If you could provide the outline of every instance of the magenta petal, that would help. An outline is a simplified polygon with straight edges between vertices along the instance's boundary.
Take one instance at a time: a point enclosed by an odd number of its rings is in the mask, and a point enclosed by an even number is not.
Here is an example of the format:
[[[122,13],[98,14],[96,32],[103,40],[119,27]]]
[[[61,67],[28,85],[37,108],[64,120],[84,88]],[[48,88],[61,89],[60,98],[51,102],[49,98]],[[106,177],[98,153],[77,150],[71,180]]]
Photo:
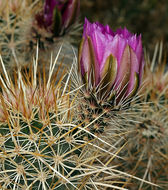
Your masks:
[[[134,35],[128,39],[128,43],[130,46],[135,52],[137,56],[139,61],[141,60],[142,54],[142,47],[141,36],[138,36],[138,37],[135,35]]]
[[[124,50],[122,56],[120,64],[118,67],[118,70],[116,79],[115,83],[114,88],[117,89],[118,92],[119,90],[118,95],[122,90],[126,91],[127,86],[128,88],[128,83],[130,74],[131,60],[130,51],[130,47],[127,45]]]
[[[143,54],[142,44],[141,40],[141,36],[139,36],[137,40],[137,45],[135,51],[136,54],[139,62],[141,62]]]
[[[107,41],[104,35],[99,31],[95,30],[96,31],[93,31],[91,35],[91,39],[93,43],[93,46],[95,50],[96,54],[100,67],[101,67],[103,56],[104,56],[105,46],[106,43],[105,42]]]
[[[92,24],[93,23],[91,23],[86,19],[88,18],[85,18],[84,27],[83,37],[84,36],[88,36],[86,35],[90,36],[92,33],[92,32],[96,30],[97,31],[98,31],[106,36],[111,36],[111,38],[114,34],[113,32],[108,25],[105,26],[97,22]]]
[[[86,17],[85,19],[83,32],[83,36],[86,37],[88,34],[89,36],[91,32],[90,31],[92,27],[92,25],[87,19]]]
[[[53,14],[54,9],[57,4],[56,0],[46,0],[44,6],[44,18],[47,26],[50,26],[52,24]]]
[[[99,66],[97,59],[92,42],[90,37],[88,37],[81,43],[82,47],[80,45],[79,52],[80,50],[79,54],[80,64],[79,64],[82,76],[84,76],[86,74],[88,75],[87,78],[92,81],[92,85],[94,86],[98,85],[100,77]]]
[[[140,35],[137,40],[138,42],[137,41],[137,46],[135,52],[136,55],[139,63],[139,75],[140,83],[141,85],[143,71],[145,62],[144,59],[143,51],[141,39],[141,35]]]
[[[115,33],[116,36],[117,34],[126,39],[127,39],[133,35],[125,28],[124,29],[121,28],[117,29],[117,31]]]
[[[85,40],[83,43],[83,47],[82,47],[83,49],[82,50],[80,63],[82,75],[84,75],[87,71],[89,74],[90,70],[90,66],[91,68],[90,61],[90,56],[89,47],[88,40]]]
[[[129,38],[128,39],[128,43],[131,48],[135,51],[137,47],[138,43],[137,37],[138,36],[134,35]]]
[[[83,36],[87,37],[86,36],[86,35],[90,36],[92,41],[93,46],[98,60],[100,66],[100,68],[103,62],[102,60],[103,60],[105,49],[109,39],[111,37],[110,35],[108,39],[102,32],[102,30],[104,30],[103,26],[99,24],[93,23],[95,24],[91,24],[87,19],[85,19],[84,32]]]
[[[105,28],[105,32],[106,32],[111,35],[114,36],[114,33],[109,26],[110,25],[106,25]]]
[[[108,41],[108,43],[106,43],[106,46],[104,52],[105,52],[102,62],[101,66],[102,68],[104,64],[106,59],[110,54],[110,53],[116,57],[117,59],[118,67],[120,67],[120,64],[123,53],[127,43],[125,43],[127,42],[120,37],[121,36],[116,35],[113,39],[112,41]]]

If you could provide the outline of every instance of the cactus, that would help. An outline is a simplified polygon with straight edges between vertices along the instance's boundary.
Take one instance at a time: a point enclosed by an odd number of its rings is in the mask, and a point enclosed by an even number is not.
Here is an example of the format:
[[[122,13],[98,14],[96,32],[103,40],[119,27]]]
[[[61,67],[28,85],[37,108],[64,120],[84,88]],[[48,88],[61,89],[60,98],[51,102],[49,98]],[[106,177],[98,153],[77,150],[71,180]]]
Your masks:
[[[123,190],[128,189],[153,189],[167,188],[168,152],[168,117],[168,100],[168,73],[166,63],[162,58],[163,44],[157,44],[152,62],[146,53],[145,60],[146,64],[144,78],[142,82],[142,72],[144,64],[141,36],[133,35],[125,29],[119,29],[114,33],[108,26],[104,26],[99,23],[92,24],[85,20],[84,34],[80,46],[77,60],[76,49],[70,45],[73,35],[77,36],[79,25],[74,23],[68,29],[67,25],[71,21],[62,22],[62,27],[54,28],[50,24],[46,26],[48,20],[53,22],[53,18],[61,22],[65,15],[61,15],[64,11],[58,6],[64,1],[51,0],[54,5],[54,18],[51,9],[46,20],[40,25],[43,20],[46,6],[38,0],[34,1],[30,0],[26,1],[16,0],[14,1],[0,1],[0,25],[2,29],[0,33],[1,66],[0,87],[0,189],[37,189],[41,190],[49,189],[68,190],[83,189],[98,189],[102,190],[117,189]],[[72,2],[79,7],[79,1],[66,1],[67,5]],[[73,66],[66,72],[63,66]],[[142,83],[147,84],[138,90]],[[31,57],[36,51],[36,57]],[[101,36],[100,40],[94,36]],[[17,65],[13,70],[12,65]],[[54,27],[56,23],[54,19]]]

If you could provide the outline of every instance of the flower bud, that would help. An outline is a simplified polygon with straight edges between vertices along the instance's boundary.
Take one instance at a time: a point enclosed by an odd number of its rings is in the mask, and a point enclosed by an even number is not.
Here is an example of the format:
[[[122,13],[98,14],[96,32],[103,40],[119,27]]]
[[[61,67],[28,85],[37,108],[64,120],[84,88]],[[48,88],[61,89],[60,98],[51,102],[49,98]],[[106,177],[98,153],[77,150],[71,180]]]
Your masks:
[[[91,91],[94,89],[99,89],[100,94],[106,94],[106,99],[109,99],[110,95],[115,94],[116,99],[121,100],[121,99],[131,97],[135,95],[141,83],[144,64],[143,50],[142,47],[141,35],[139,36],[130,33],[126,28],[122,29],[121,28],[114,32],[113,32],[108,25],[104,26],[98,22],[91,24],[86,18],[85,21],[83,34],[83,38],[80,44],[78,57],[79,71],[82,77],[83,81],[86,85],[86,90]]]
[[[59,36],[64,34],[69,28],[72,24],[74,24],[79,14],[80,2],[79,0],[45,0],[44,9],[42,12],[36,15],[36,20],[38,24],[39,27],[44,28],[48,31],[52,32],[54,36]]]

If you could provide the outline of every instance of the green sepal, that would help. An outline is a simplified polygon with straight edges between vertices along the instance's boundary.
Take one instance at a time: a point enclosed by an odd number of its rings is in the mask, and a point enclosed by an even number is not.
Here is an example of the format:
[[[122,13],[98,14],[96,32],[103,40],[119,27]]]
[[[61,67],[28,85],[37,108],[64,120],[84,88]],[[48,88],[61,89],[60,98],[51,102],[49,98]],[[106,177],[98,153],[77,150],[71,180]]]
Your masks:
[[[115,100],[116,95],[116,91],[114,90],[112,90],[112,91],[107,99],[107,102],[110,102]]]
[[[129,45],[126,45],[126,46],[123,53],[120,64],[120,69],[119,67],[116,80],[117,84],[116,87],[118,88],[117,92],[118,90],[117,94],[119,94],[119,96],[117,96],[116,102],[118,103],[123,97],[127,91],[128,85],[130,84],[128,84],[130,79],[131,69],[131,49]]]
[[[116,78],[117,74],[117,60],[111,53],[107,58],[103,68],[102,73],[101,71],[102,86],[106,86],[108,83],[108,87],[107,85],[106,90],[110,90],[110,89],[112,86]]]
[[[125,92],[128,86],[128,82],[130,78],[131,70],[131,62],[130,47],[128,44],[125,48],[120,64],[120,68],[118,72],[118,76],[120,77],[119,80],[120,89],[122,89],[124,88],[123,94],[124,92],[124,90]]]
[[[91,82],[94,87],[97,85],[99,77],[99,66],[95,64],[97,64],[97,63],[95,54],[92,42],[89,36],[87,36],[88,43],[90,56],[90,62],[91,68],[90,66],[91,70]]]
[[[132,97],[136,94],[140,84],[140,81],[139,74],[135,72],[134,77],[134,85],[132,91],[129,93],[128,98],[128,99]]]
[[[62,21],[62,17],[60,12],[57,7],[54,9],[53,16],[53,30],[54,36],[59,36],[59,34],[61,30]]]
[[[82,75],[82,79],[83,83],[87,86],[85,86],[88,91],[88,72],[85,72],[83,76]]]
[[[81,59],[83,55],[82,55],[84,47],[85,49],[86,47],[85,51],[87,51],[87,56],[88,58],[87,63],[86,63],[82,63],[85,65],[83,66],[86,67],[86,64],[87,64],[88,69],[86,69],[88,70],[83,72],[85,72],[84,76],[82,78],[83,82],[88,84],[88,80],[90,80],[93,87],[97,86],[95,85],[97,84],[99,71],[96,66],[96,59],[93,47],[92,42],[89,36],[87,36],[85,40],[85,37],[83,37],[80,43],[78,54],[78,71],[80,74],[81,70],[81,64],[80,66]],[[87,79],[86,81],[86,77],[85,75],[87,75]],[[87,44],[84,44],[85,43]]]

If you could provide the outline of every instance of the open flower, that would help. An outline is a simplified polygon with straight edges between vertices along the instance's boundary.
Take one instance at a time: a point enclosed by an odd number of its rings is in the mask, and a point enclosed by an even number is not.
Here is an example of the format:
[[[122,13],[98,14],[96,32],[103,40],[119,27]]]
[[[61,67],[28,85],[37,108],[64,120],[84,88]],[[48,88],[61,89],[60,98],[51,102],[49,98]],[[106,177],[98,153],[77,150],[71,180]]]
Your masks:
[[[141,37],[130,33],[126,28],[122,29],[121,28],[114,32],[113,32],[108,25],[104,26],[98,22],[91,24],[86,18],[85,21],[83,34],[83,38],[80,45],[79,50],[79,55],[78,59],[80,73],[88,91],[97,89],[100,87],[98,91],[104,94],[106,93],[106,98],[112,94],[121,99],[122,98],[132,97],[137,91],[141,83],[142,76],[144,64],[143,51],[142,46]]]
[[[50,31],[55,35],[53,36],[58,36],[64,34],[72,24],[74,24],[79,14],[80,2],[79,0],[45,0],[44,6],[44,10],[40,13],[36,15],[36,20],[39,27],[44,28],[49,31]]]

